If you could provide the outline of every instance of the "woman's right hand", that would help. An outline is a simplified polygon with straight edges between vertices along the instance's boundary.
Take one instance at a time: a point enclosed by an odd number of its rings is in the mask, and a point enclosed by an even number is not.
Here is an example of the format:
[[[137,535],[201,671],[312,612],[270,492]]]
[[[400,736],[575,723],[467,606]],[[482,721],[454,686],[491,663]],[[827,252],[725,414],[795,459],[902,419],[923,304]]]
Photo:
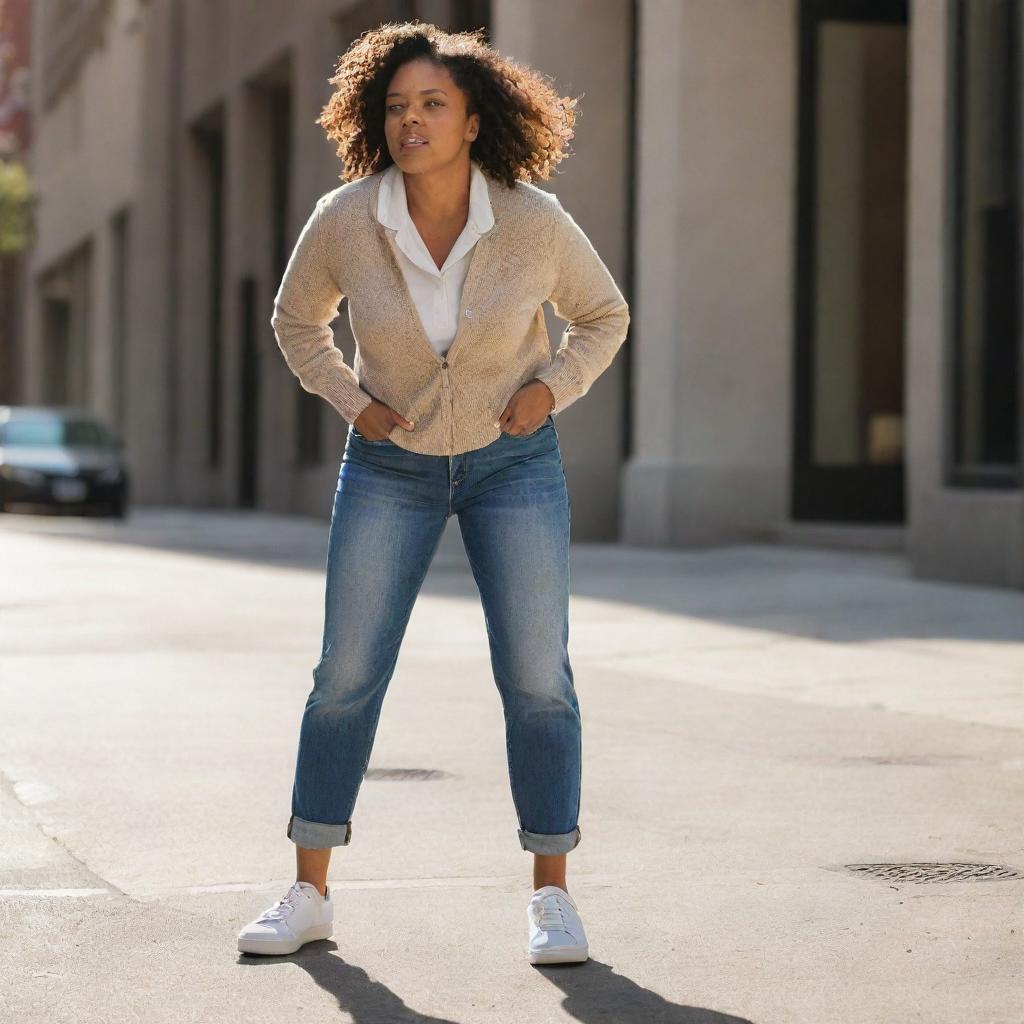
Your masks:
[[[358,433],[367,440],[374,441],[386,439],[390,434],[391,430],[397,425],[409,430],[414,429],[414,423],[404,418],[389,406],[373,398],[370,403],[356,419],[353,424]]]

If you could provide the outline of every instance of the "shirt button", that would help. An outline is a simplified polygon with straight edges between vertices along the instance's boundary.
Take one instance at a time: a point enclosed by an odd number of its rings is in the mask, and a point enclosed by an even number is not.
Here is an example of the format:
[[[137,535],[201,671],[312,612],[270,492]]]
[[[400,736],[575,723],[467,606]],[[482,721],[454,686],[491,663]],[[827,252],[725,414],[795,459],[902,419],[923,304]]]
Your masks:
[[[441,364],[442,368],[448,368],[448,364],[447,360],[443,360]]]
[[[472,315],[472,310],[468,307],[465,312],[466,317],[471,317]]]

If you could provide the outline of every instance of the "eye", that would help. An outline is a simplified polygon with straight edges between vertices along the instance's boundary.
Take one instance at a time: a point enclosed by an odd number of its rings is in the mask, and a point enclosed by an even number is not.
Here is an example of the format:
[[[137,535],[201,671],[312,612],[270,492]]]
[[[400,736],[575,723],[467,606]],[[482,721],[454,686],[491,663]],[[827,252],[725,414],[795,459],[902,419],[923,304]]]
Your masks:
[[[398,103],[386,105],[386,110],[391,111],[400,108],[402,105]],[[434,99],[427,100],[427,104],[433,103],[439,106],[443,105],[443,102]]]

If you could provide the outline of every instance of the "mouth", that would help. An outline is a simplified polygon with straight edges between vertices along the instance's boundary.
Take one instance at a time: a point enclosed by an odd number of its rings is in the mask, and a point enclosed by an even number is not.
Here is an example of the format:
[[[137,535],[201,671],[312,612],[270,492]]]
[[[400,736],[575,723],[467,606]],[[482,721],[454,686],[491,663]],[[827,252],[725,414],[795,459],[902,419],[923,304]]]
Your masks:
[[[409,150],[418,149],[424,147],[429,144],[424,140],[414,138],[402,140],[400,147],[403,150]]]

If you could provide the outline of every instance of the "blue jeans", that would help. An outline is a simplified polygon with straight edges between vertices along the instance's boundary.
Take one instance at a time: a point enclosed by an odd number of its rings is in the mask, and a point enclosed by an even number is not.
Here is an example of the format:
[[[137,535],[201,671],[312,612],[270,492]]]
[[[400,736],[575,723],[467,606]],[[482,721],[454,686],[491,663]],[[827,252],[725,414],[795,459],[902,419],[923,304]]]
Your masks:
[[[450,515],[456,515],[484,610],[493,674],[503,705],[510,786],[519,822],[518,836],[523,849],[542,854],[565,854],[580,842],[581,721],[567,649],[568,624],[570,503],[552,416],[531,435],[503,435],[485,447],[454,456],[424,455],[407,451],[387,438],[371,442],[350,426],[339,476],[328,539],[324,639],[301,724],[288,837],[298,846],[317,849],[350,844],[353,809],[369,760],[382,704],[414,603]]]

